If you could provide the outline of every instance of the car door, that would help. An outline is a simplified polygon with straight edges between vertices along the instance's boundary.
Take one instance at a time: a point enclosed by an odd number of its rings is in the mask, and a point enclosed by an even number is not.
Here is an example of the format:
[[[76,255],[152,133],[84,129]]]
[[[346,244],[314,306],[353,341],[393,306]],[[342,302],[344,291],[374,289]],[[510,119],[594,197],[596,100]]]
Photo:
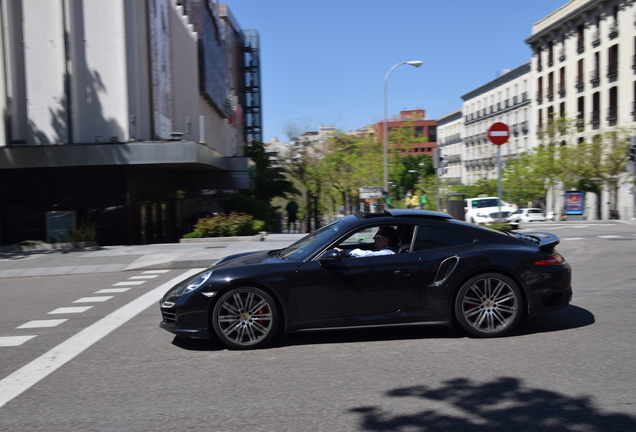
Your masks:
[[[391,320],[390,315],[406,306],[409,299],[417,286],[420,269],[420,261],[415,253],[399,253],[398,254],[363,257],[346,257],[340,262],[329,263],[325,265],[316,260],[303,263],[298,270],[295,279],[295,294],[299,321],[331,320],[351,318],[373,320]],[[406,241],[410,241],[410,236]]]

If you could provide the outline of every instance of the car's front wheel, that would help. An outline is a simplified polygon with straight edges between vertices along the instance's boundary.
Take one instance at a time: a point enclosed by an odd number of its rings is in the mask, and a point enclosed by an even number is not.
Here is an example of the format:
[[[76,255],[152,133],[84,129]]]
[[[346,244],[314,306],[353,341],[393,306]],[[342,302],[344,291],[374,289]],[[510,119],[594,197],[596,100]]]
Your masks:
[[[520,290],[515,282],[502,274],[494,273],[485,273],[472,278],[461,287],[455,300],[455,315],[461,327],[472,335],[479,337],[494,337],[501,336],[509,332],[520,319],[522,314],[523,300]]]
[[[278,325],[278,311],[274,299],[267,293],[259,288],[251,287],[232,288],[219,298],[213,310],[212,323],[215,332],[222,342],[232,349],[254,349],[265,345],[274,335]]]

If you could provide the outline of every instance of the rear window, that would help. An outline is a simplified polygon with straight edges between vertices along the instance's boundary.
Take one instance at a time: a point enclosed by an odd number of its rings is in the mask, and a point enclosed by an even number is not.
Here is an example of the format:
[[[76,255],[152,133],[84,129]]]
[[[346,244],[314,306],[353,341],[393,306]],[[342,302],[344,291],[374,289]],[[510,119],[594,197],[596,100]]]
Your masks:
[[[474,239],[470,237],[450,231],[424,226],[419,226],[418,229],[414,247],[414,252],[437,249],[466,245],[474,242]]]

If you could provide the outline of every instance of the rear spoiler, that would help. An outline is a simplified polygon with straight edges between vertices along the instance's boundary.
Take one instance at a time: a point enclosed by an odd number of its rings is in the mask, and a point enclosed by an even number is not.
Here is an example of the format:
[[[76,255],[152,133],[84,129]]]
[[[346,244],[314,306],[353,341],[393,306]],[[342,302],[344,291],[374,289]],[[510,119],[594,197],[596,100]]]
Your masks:
[[[555,248],[560,242],[559,238],[554,234],[539,232],[531,232],[529,233],[516,233],[517,236],[533,242],[539,245],[539,250],[548,252],[552,252]]]

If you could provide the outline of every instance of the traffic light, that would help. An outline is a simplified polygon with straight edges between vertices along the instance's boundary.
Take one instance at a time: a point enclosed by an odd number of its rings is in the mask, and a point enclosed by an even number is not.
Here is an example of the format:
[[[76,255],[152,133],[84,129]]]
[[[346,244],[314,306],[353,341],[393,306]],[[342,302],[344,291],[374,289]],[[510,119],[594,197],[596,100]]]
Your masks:
[[[440,176],[444,175],[448,170],[446,167],[448,163],[446,159],[446,155],[441,152],[439,148],[435,147],[434,150],[434,166],[437,170],[437,175]]]

